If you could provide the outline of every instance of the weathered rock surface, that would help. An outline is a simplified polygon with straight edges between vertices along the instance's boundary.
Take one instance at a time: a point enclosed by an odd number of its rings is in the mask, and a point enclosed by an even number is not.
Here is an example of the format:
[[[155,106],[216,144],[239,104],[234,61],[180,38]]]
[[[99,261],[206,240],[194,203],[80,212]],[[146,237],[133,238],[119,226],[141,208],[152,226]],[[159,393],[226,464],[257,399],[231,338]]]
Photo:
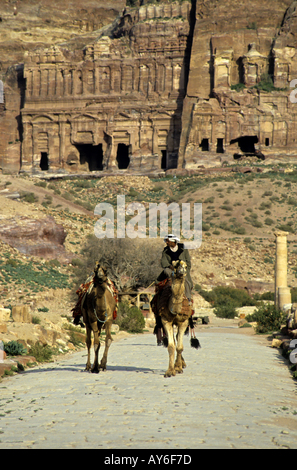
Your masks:
[[[10,317],[11,310],[7,308],[0,308],[0,323],[3,323],[9,321]]]
[[[287,1],[257,2],[245,2],[243,11],[235,1],[221,2],[211,1],[196,3],[196,21],[193,40],[187,95],[184,102],[181,142],[179,154],[179,167],[195,168],[203,161],[221,153],[232,156],[236,154],[242,155],[251,154],[263,158],[283,153],[296,155],[294,135],[296,131],[291,124],[292,115],[295,111],[295,106],[288,98],[290,81],[295,77],[297,64],[295,52],[294,33],[296,26],[295,16],[296,2]],[[272,74],[271,86],[267,89],[255,88],[260,82],[269,78],[268,74]]]
[[[12,308],[12,315],[13,321],[21,323],[31,323],[32,319],[32,316],[30,312],[29,311],[29,307],[26,305],[17,305]]]
[[[48,217],[41,219],[34,219],[24,216],[16,216],[10,219],[0,219],[0,239],[17,249],[22,253],[29,256],[40,256],[47,258],[67,259],[67,254],[63,245],[67,235],[62,225],[56,223],[53,217],[48,216]]]

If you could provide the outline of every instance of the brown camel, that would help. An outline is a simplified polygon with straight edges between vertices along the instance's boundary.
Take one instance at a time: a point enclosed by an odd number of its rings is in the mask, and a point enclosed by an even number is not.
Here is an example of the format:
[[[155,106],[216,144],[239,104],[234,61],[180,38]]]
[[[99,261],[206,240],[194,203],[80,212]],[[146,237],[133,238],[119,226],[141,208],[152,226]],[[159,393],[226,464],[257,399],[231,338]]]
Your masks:
[[[117,306],[117,302],[109,286],[109,281],[107,275],[107,269],[99,263],[97,263],[94,272],[95,274],[91,285],[82,301],[82,309],[83,319],[86,326],[86,343],[88,351],[88,357],[86,365],[86,369],[87,371],[91,370],[92,373],[98,373],[100,369],[106,370],[108,351],[112,341],[111,332],[111,328],[114,317],[114,312]],[[100,336],[102,328],[105,329],[106,336],[105,341],[105,350],[99,366],[98,362],[98,358],[100,346]],[[95,356],[93,366],[91,366],[90,356],[91,340],[91,334],[93,330],[94,342],[94,348]]]
[[[161,307],[161,299],[160,302],[160,308],[158,312],[161,317],[162,323],[166,333],[168,341],[169,365],[164,377],[170,377],[183,372],[183,368],[185,368],[186,364],[182,355],[183,349],[183,337],[188,325],[188,320],[191,315],[191,307],[183,305],[183,302],[188,303],[188,300],[184,297],[186,272],[187,264],[183,261],[173,261],[172,265],[174,269],[172,279],[171,291],[169,297],[164,306]],[[176,345],[175,342],[173,328],[174,324],[177,326],[177,330]],[[175,359],[175,351],[177,351],[176,360]],[[165,299],[167,294],[164,291]]]

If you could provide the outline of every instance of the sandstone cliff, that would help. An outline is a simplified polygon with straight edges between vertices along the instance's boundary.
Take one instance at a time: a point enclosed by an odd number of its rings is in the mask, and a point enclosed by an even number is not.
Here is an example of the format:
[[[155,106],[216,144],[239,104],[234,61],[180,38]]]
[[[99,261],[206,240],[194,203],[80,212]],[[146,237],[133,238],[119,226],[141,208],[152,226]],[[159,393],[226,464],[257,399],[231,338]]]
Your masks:
[[[256,155],[257,151],[265,157],[277,154],[296,154],[295,134],[296,130],[292,123],[295,119],[296,108],[289,100],[290,88],[290,81],[297,76],[294,40],[294,14],[297,2],[285,1],[247,1],[240,4],[234,1],[220,2],[210,0],[206,2],[196,2],[196,19],[191,56],[189,80],[187,90],[187,96],[184,102],[181,143],[179,151],[179,166],[194,167],[208,160],[224,160],[222,154],[233,158],[235,153]],[[260,86],[266,81],[271,86]]]
[[[2,81],[0,85],[0,125],[3,137],[0,143],[0,166],[6,171],[62,171],[66,172],[89,171],[150,171],[182,168],[195,170],[201,166],[221,166],[245,155],[263,159],[277,155],[296,157],[296,105],[290,98],[290,84],[297,76],[297,58],[295,52],[296,2],[291,0],[249,1],[239,2],[218,0],[135,2],[116,1],[106,2],[86,0],[83,6],[75,1],[66,1],[54,8],[52,2],[45,0],[25,0],[21,2],[7,1],[0,9],[3,42],[0,54]]]

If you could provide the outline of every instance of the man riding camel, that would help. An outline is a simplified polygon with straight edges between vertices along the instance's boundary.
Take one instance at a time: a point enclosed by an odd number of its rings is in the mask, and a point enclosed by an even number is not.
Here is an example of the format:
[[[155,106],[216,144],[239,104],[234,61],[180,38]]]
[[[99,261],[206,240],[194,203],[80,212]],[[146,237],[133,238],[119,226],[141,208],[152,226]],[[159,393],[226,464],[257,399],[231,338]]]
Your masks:
[[[159,282],[171,277],[173,270],[172,262],[180,260],[181,261],[185,261],[187,265],[187,272],[185,282],[185,295],[188,300],[190,306],[191,304],[191,292],[193,285],[190,273],[191,267],[191,259],[188,250],[184,248],[184,243],[179,243],[180,239],[172,234],[168,234],[164,239],[166,246],[163,250],[161,260],[161,266],[163,270],[156,280]],[[165,333],[162,324],[160,316],[156,315],[156,322],[155,333],[157,337],[157,344],[162,346]],[[192,318],[190,316],[189,320],[189,324],[191,331],[191,336],[194,336],[194,326]]]
[[[172,262],[180,260],[181,261],[185,261],[187,264],[187,271],[185,283],[185,294],[188,300],[190,306],[191,298],[191,291],[193,287],[193,284],[190,273],[191,267],[191,260],[188,249],[185,249],[183,243],[179,243],[180,239],[172,234],[168,234],[164,239],[166,246],[163,250],[161,260],[161,266],[163,270],[159,276],[158,275],[157,281],[161,281],[171,276],[173,269]]]

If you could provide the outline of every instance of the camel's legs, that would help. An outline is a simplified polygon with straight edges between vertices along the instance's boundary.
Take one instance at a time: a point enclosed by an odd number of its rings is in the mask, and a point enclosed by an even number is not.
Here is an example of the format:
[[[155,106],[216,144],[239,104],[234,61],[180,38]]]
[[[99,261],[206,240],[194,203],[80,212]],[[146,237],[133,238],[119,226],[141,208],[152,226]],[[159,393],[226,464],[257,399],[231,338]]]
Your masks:
[[[84,370],[89,371],[91,368],[90,356],[91,340],[91,332],[92,332],[91,328],[86,325],[86,343],[88,354],[87,362],[86,365],[86,369]]]
[[[176,374],[174,366],[175,352],[175,342],[173,332],[173,327],[172,322],[165,321],[162,317],[162,321],[168,340],[168,345],[169,361],[169,365],[168,369],[165,374],[164,377],[168,377],[175,376]]]
[[[94,336],[94,348],[95,356],[93,365],[91,369],[91,372],[94,373],[98,373],[99,371],[98,357],[100,346],[100,330],[99,332],[97,321],[91,324]]]
[[[187,320],[182,323],[178,325],[177,345],[176,346],[177,355],[175,363],[175,368],[176,372],[181,373],[183,372],[183,368],[187,366],[182,356],[183,348],[183,337],[188,324],[188,320]]]
[[[112,322],[106,322],[105,325],[106,338],[105,339],[105,347],[103,355],[100,363],[100,367],[102,370],[106,370],[107,360],[108,351],[110,346],[112,342],[111,330]]]

